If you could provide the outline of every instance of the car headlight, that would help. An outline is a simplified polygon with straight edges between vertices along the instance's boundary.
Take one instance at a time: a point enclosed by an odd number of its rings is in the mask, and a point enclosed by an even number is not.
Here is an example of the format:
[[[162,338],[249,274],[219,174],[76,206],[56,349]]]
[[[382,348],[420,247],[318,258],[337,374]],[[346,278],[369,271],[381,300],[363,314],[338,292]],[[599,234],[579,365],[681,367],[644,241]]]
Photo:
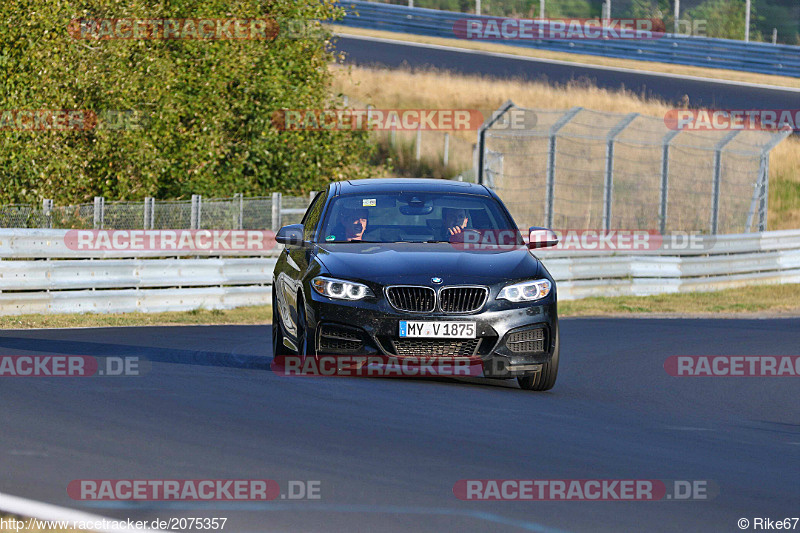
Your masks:
[[[350,300],[359,300],[369,296],[374,296],[371,290],[365,285],[360,283],[319,276],[312,279],[312,286],[316,292],[324,296],[335,299]]]
[[[511,302],[526,302],[539,300],[546,297],[551,292],[552,284],[548,279],[540,279],[542,280],[529,281],[505,286],[498,295],[496,299],[505,299]]]

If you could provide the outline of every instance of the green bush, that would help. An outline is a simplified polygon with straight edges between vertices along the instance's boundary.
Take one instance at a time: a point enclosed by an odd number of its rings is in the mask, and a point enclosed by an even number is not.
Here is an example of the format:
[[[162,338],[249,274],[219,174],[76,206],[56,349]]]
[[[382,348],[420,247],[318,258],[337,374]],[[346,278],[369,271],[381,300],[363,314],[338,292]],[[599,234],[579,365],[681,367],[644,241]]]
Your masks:
[[[87,131],[21,131],[7,128],[0,131],[0,203],[37,202],[44,196],[62,203],[86,201],[99,194],[109,199],[184,198],[195,192],[207,196],[229,196],[238,191],[250,196],[276,190],[298,194],[317,189],[330,180],[366,175],[373,150],[366,132],[281,132],[270,123],[274,110],[331,107],[339,102],[329,93],[330,75],[327,65],[335,57],[327,48],[329,35],[317,34],[287,36],[285,31],[274,40],[116,40],[74,39],[67,31],[71,19],[127,18],[136,19],[185,18],[274,18],[280,21],[336,18],[342,14],[331,0],[89,0],[16,0],[0,4],[0,110],[91,110],[101,116],[132,109],[141,119],[133,123],[134,129],[94,128]]]

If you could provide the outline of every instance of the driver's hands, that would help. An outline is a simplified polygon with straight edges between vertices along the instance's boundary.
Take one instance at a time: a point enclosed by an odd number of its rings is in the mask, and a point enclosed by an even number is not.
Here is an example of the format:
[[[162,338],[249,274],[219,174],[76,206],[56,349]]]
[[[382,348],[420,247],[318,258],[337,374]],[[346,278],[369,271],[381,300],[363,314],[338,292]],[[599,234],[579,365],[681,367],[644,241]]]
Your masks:
[[[463,230],[461,226],[455,226],[447,229],[450,235],[454,235],[462,233]]]

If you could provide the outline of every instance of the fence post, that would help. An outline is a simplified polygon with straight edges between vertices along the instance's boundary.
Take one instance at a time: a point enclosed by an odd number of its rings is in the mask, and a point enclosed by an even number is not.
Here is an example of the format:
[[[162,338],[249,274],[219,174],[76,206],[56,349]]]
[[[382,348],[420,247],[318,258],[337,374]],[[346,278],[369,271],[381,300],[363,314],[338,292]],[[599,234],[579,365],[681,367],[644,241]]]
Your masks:
[[[663,140],[662,157],[661,184],[659,210],[660,228],[660,232],[663,236],[666,231],[666,227],[668,211],[668,190],[669,182],[668,178],[669,174],[669,158],[670,144],[675,136],[679,134],[681,130],[674,130],[666,134]]]
[[[272,230],[276,232],[280,229],[281,223],[281,211],[282,195],[278,192],[274,192],[272,195]]]
[[[768,196],[769,174],[769,159],[770,153],[775,146],[793,133],[789,130],[784,130],[774,135],[772,139],[763,146],[760,158],[760,174],[759,179],[755,185],[753,199],[748,217],[746,232],[749,232],[752,222],[752,218],[758,193],[760,192],[759,212],[758,231],[761,232],[767,231],[768,217]]]
[[[475,173],[476,175],[476,182],[482,185],[484,172],[485,158],[484,154],[485,144],[485,131],[489,128],[507,112],[512,108],[517,106],[509,99],[503,106],[493,113],[492,118],[482,124],[478,131],[477,137],[478,151],[478,160]]]
[[[444,147],[443,162],[443,166],[446,168],[449,162],[449,154],[450,136],[449,132],[445,132],[444,137]]]
[[[52,229],[52,219],[53,199],[42,199],[42,206],[43,214],[45,218],[44,223],[46,229]]]
[[[201,223],[201,214],[202,204],[201,195],[192,195],[191,200],[191,220],[190,222],[192,230],[196,230],[200,229]]]
[[[640,114],[636,113],[631,113],[626,116],[610,130],[606,138],[607,143],[606,152],[606,167],[603,200],[604,204],[603,213],[603,230],[610,231],[612,209],[613,193],[613,176],[614,146],[615,138]]]
[[[104,197],[99,196],[95,196],[93,204],[93,229],[103,229],[104,225]]]
[[[237,210],[237,217],[236,226],[238,230],[243,230],[243,193],[234,193],[234,200],[237,204],[238,209]]]
[[[549,144],[546,175],[545,226],[549,228],[553,227],[554,213],[554,194],[555,172],[557,137],[558,132],[582,110],[582,107],[573,107],[551,126],[549,133]]]
[[[719,208],[721,169],[721,157],[722,151],[727,144],[732,141],[741,130],[736,130],[730,132],[717,143],[714,148],[713,180],[712,189],[712,208],[710,228],[712,235],[716,235],[718,231]]]
[[[143,228],[146,230],[152,230],[154,227],[154,201],[155,201],[153,197],[145,197],[144,202],[144,213]]]

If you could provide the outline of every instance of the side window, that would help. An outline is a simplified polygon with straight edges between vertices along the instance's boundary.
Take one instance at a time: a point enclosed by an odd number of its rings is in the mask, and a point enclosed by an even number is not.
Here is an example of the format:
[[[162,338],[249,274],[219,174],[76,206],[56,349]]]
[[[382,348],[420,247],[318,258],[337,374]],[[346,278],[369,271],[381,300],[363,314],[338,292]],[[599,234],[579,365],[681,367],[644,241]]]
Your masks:
[[[316,228],[318,224],[324,207],[326,202],[327,195],[327,191],[324,191],[315,197],[311,205],[304,216],[303,220],[304,230],[304,240],[309,241],[313,239]]]

